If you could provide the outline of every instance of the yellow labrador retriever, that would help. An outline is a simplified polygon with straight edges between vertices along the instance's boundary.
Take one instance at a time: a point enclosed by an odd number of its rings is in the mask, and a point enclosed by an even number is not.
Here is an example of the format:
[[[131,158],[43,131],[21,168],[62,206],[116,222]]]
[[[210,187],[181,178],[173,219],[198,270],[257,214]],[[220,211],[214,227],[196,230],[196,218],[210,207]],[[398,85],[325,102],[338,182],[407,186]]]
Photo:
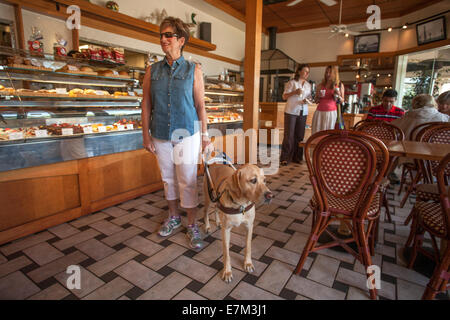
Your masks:
[[[226,165],[220,164],[211,164],[209,168],[210,175],[217,192],[220,196],[219,200],[216,204],[215,212],[217,226],[222,228],[223,259],[224,267],[222,274],[222,278],[225,282],[229,282],[233,279],[229,252],[230,244],[230,232],[233,227],[237,227],[243,223],[247,226],[246,246],[244,264],[244,270],[248,272],[254,272],[254,267],[251,258],[251,246],[254,218],[255,220],[255,203],[263,200],[268,203],[273,197],[272,193],[265,184],[265,179],[263,170],[254,165],[247,164],[235,171],[234,169]],[[205,173],[204,185],[205,205],[204,211],[205,229],[206,233],[209,233],[211,229],[209,220],[208,209],[212,203],[208,194],[207,178]]]

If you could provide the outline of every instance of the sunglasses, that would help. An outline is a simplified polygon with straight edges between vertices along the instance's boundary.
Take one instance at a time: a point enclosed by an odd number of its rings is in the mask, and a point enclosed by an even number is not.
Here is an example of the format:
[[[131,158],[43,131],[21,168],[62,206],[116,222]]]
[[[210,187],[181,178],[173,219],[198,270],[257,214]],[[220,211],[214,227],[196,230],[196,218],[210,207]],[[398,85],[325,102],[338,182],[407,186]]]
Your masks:
[[[164,33],[160,33],[160,39],[164,38],[162,37],[164,36],[169,39],[173,37],[175,37],[179,38],[179,35],[175,33],[170,32],[166,32]]]

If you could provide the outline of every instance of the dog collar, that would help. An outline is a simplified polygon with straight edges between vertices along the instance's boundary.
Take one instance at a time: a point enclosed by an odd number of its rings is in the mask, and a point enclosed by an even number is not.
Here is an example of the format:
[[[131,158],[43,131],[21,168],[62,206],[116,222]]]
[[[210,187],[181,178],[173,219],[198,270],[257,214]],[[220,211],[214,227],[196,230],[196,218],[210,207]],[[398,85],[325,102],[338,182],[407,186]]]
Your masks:
[[[247,211],[254,207],[254,205],[256,204],[252,203],[246,207],[245,208],[242,204],[239,208],[228,208],[223,206],[219,201],[217,205],[219,209],[223,212],[227,214],[233,215],[238,214],[243,214]]]

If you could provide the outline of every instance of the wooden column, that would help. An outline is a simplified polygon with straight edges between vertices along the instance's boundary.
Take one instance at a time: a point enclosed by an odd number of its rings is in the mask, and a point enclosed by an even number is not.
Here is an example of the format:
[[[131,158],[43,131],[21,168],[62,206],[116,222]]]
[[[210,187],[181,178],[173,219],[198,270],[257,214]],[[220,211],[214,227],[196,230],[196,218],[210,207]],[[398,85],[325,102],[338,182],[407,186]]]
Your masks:
[[[78,51],[79,49],[79,30],[75,28],[73,29],[72,30],[72,50],[74,50]]]
[[[246,24],[245,47],[244,72],[244,85],[245,89],[244,98],[244,118],[243,129],[250,138],[245,143],[245,158],[247,162],[256,164],[257,156],[257,134],[258,126],[259,104],[260,59],[261,55],[262,10],[263,8],[263,0],[246,0]]]
[[[22,6],[20,5],[14,5],[15,19],[16,29],[17,36],[18,48],[23,50],[27,47],[25,45],[24,30],[23,23],[22,10]]]

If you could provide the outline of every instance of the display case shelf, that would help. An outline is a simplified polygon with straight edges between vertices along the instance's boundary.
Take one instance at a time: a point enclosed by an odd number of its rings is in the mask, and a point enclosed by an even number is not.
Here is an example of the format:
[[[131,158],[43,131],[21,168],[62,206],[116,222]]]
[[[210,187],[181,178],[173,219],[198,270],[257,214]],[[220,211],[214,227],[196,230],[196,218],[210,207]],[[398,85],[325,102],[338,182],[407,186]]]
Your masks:
[[[112,87],[126,87],[135,82],[135,79],[122,77],[114,77],[98,76],[90,74],[80,74],[60,72],[42,70],[32,69],[23,69],[0,66],[0,80],[9,80],[11,79],[23,81],[29,81],[43,83],[80,85],[89,86]],[[17,71],[26,71],[26,73]]]
[[[99,99],[95,100],[91,99],[80,100],[78,99],[74,99],[71,101],[67,101],[68,99],[64,101],[52,100],[48,101],[24,100],[21,101],[17,100],[0,100],[0,112],[2,109],[2,107],[39,107],[44,108],[67,107],[101,107],[105,108],[130,107],[140,107],[140,102],[136,100],[132,101],[115,101],[113,100],[109,101],[105,101],[105,99]]]

